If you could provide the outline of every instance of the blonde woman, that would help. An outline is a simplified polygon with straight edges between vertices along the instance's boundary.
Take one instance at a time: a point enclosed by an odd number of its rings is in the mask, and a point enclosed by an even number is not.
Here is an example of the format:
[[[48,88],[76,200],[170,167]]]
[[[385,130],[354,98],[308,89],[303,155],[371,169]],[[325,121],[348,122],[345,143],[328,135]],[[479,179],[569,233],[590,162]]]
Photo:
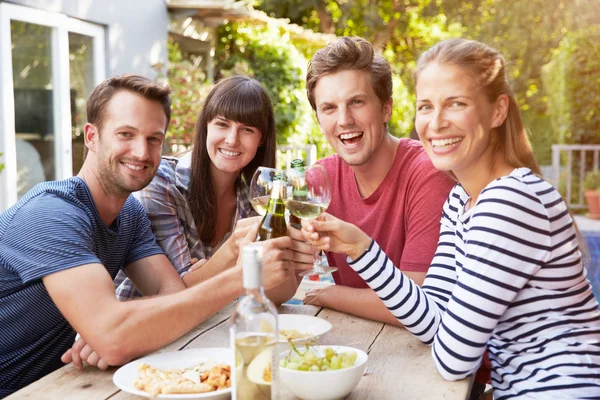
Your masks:
[[[600,398],[600,314],[582,263],[576,230],[565,203],[553,186],[541,178],[525,132],[518,107],[507,80],[504,59],[497,51],[479,42],[460,39],[451,39],[435,45],[420,58],[415,72],[417,99],[416,131],[435,167],[453,174],[458,181],[443,208],[440,237],[437,250],[421,289],[392,265],[378,244],[355,226],[329,216],[323,221],[304,222],[303,233],[322,249],[347,254],[350,265],[376,292],[387,307],[406,328],[427,344],[431,344],[434,361],[440,374],[448,380],[462,379],[476,371],[487,348],[491,357],[494,399],[551,399]]]

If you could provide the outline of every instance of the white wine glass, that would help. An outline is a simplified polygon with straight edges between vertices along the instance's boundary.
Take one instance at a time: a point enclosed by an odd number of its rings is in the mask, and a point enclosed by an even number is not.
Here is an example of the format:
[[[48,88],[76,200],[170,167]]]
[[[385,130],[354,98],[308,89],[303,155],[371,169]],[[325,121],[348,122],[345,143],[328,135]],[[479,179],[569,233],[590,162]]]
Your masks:
[[[266,213],[268,204],[273,187],[274,179],[277,174],[283,174],[282,171],[274,168],[264,167],[263,166],[257,168],[251,180],[249,190],[249,197],[252,207],[260,216],[264,216]]]
[[[288,190],[288,196],[285,202],[286,208],[290,214],[304,220],[313,219],[317,218],[326,211],[331,200],[331,183],[326,169],[321,164],[316,164],[311,167],[304,167],[296,168],[295,176],[289,176],[289,180],[298,179],[298,172],[304,172],[304,179],[303,186],[305,186],[306,194],[302,199],[292,195],[293,191]],[[304,271],[299,274],[301,276],[322,275],[337,271],[336,267],[323,266],[321,263],[320,251],[315,247],[313,267],[311,270]]]

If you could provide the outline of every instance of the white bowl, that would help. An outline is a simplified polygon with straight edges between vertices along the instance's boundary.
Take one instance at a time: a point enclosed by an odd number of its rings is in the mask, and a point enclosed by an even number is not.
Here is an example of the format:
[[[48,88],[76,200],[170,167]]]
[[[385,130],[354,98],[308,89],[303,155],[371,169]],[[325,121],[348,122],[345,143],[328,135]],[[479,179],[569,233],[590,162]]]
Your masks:
[[[321,358],[324,353],[324,349],[328,347],[333,349],[337,352],[354,351],[357,355],[356,363],[352,367],[338,370],[320,371],[318,372],[294,370],[279,366],[279,376],[282,383],[296,396],[305,400],[331,400],[343,398],[346,396],[356,387],[363,375],[367,365],[368,356],[363,350],[345,346],[312,346],[309,348]],[[280,353],[280,359],[285,358],[289,352]]]

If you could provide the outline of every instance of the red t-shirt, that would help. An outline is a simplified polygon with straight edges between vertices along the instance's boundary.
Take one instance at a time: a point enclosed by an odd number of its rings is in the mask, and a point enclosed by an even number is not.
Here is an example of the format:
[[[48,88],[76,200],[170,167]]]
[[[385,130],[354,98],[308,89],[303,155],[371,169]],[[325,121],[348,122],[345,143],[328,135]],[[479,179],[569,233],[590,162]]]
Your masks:
[[[374,238],[399,270],[427,272],[438,243],[442,207],[454,183],[445,173],[435,169],[419,142],[411,139],[401,139],[391,168],[378,188],[367,198],[361,199],[352,169],[336,154],[319,161],[327,170],[332,184],[332,198],[327,212],[345,221],[355,224],[370,236]],[[327,253],[329,263],[338,267],[338,271],[332,274],[336,284],[357,288],[369,287],[348,265],[343,254]]]

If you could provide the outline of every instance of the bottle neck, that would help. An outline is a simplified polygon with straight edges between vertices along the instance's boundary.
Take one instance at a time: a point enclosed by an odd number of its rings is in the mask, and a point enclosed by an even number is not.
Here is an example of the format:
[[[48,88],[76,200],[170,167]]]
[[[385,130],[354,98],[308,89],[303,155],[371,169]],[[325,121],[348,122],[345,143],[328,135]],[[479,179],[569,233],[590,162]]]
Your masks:
[[[282,193],[284,187],[282,181],[276,181],[274,184],[269,201],[268,206],[267,213],[271,214],[280,215],[285,215],[285,207],[283,199],[284,197]]]
[[[257,298],[265,296],[264,295],[264,291],[262,287],[258,287],[260,288],[245,288],[245,295]]]

